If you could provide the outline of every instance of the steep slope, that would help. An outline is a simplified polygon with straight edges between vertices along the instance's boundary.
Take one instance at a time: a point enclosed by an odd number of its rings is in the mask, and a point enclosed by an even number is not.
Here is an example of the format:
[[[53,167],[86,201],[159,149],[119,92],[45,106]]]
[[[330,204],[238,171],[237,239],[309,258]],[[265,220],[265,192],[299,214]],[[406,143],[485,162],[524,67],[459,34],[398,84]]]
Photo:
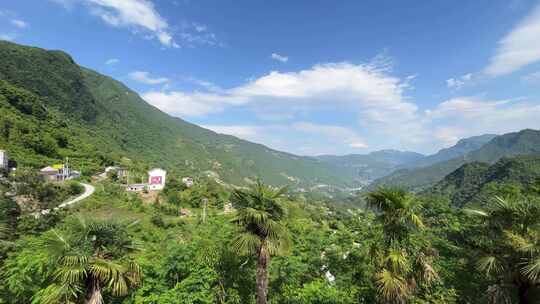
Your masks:
[[[0,62],[7,63],[0,65],[0,77],[8,87],[30,94],[41,103],[48,113],[53,113],[57,123],[66,126],[55,133],[68,134],[72,141],[65,148],[46,155],[37,150],[23,148],[24,144],[15,144],[10,136],[2,143],[3,147],[14,154],[20,164],[45,165],[45,161],[57,160],[69,155],[76,166],[86,165],[90,168],[117,161],[124,155],[147,165],[160,166],[182,174],[194,174],[205,171],[230,183],[243,184],[245,180],[260,177],[272,184],[314,185],[318,184],[343,185],[348,181],[334,173],[328,165],[314,158],[301,157],[273,150],[261,145],[248,142],[231,136],[221,135],[167,115],[144,101],[136,93],[117,81],[76,65],[69,55],[58,51],[47,51],[37,48],[22,46],[7,42],[0,42]],[[20,125],[37,118],[31,113],[20,116]],[[44,130],[34,135],[44,139],[51,132]],[[51,145],[58,146],[58,140],[52,138]],[[14,116],[18,110],[9,108]]]
[[[497,136],[493,134],[486,134],[477,136],[461,139],[452,147],[442,149],[436,153],[432,155],[427,156],[416,161],[410,162],[405,164],[402,168],[412,168],[425,167],[441,162],[449,160],[454,158],[459,157],[480,148],[487,143]]]
[[[354,154],[341,156],[327,155],[317,156],[318,159],[336,168],[336,170],[345,175],[350,179],[357,181],[358,184],[363,185],[367,184],[375,179],[389,174],[394,171],[397,167],[422,159],[424,155],[413,152],[405,152],[393,150],[382,150],[364,154]]]
[[[495,137],[485,145],[478,149],[462,156],[421,168],[399,170],[388,176],[379,179],[370,184],[369,189],[373,189],[381,185],[390,185],[403,187],[415,191],[419,191],[428,188],[464,164],[475,161],[478,162],[493,163],[503,157],[507,157],[521,155],[533,155],[540,154],[540,131],[528,129],[518,132],[510,133]]]
[[[492,165],[477,162],[465,164],[447,176],[442,180],[432,187],[424,192],[426,194],[433,194],[449,198],[454,206],[461,207],[467,204],[482,204],[485,199],[501,193],[514,194],[517,192],[540,186],[540,156],[518,156],[511,158],[502,158]]]

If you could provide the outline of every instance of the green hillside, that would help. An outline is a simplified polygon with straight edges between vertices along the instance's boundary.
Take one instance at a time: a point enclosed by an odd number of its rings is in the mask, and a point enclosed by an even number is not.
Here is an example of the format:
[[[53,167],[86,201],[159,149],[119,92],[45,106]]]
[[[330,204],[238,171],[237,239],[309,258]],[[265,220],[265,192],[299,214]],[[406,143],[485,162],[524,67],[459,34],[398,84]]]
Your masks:
[[[314,158],[296,156],[274,150],[230,136],[218,134],[170,116],[149,105],[134,92],[119,82],[90,70],[78,66],[69,55],[59,51],[47,51],[37,48],[18,45],[2,41],[0,45],[0,61],[7,64],[0,65],[0,77],[4,91],[9,91],[18,99],[35,104],[49,115],[41,120],[36,112],[29,112],[3,102],[1,123],[4,136],[0,142],[0,148],[6,149],[20,165],[39,166],[70,156],[74,166],[91,171],[101,166],[119,161],[124,156],[148,166],[160,166],[180,174],[196,174],[204,172],[231,183],[242,184],[248,179],[259,177],[272,184],[314,185],[318,184],[343,185],[348,182],[332,170],[329,165]],[[47,151],[39,145],[51,146],[52,151]],[[11,98],[3,93],[3,99]],[[23,139],[17,132],[25,134]]]
[[[503,158],[492,165],[476,162],[465,164],[447,176],[442,180],[432,187],[424,192],[426,194],[432,194],[442,196],[450,199],[453,205],[459,207],[469,203],[482,204],[485,199],[492,197],[496,194],[518,195],[522,192],[530,192],[531,188],[540,186],[540,156],[519,156],[511,158]]]
[[[471,152],[455,158],[428,166],[419,168],[399,170],[388,176],[379,179],[373,182],[369,188],[372,189],[382,185],[389,185],[400,186],[415,191],[419,191],[427,188],[433,185],[452,172],[464,164],[472,162],[478,162],[493,163],[503,157],[507,157],[521,155],[533,155],[540,154],[540,131],[528,129],[518,132],[510,133],[495,137],[480,148]]]

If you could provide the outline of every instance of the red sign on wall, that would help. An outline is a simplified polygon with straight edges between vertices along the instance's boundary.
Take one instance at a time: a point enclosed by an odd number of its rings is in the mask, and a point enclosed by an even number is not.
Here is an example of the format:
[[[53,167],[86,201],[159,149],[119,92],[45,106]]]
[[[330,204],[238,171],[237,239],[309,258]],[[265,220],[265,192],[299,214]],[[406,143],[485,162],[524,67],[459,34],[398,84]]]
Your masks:
[[[151,185],[162,184],[162,177],[160,176],[152,176],[150,180],[150,183]]]

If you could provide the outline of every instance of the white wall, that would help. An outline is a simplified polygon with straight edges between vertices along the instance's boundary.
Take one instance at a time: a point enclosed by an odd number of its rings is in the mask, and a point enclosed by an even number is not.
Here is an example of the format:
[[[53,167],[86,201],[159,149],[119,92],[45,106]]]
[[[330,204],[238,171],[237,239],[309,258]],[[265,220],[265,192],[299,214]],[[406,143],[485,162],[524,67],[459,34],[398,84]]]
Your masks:
[[[8,156],[6,151],[0,150],[0,168],[7,168],[8,166]]]
[[[161,190],[165,187],[166,179],[166,171],[161,169],[153,169],[148,172],[149,177],[148,182],[148,188],[151,190]]]

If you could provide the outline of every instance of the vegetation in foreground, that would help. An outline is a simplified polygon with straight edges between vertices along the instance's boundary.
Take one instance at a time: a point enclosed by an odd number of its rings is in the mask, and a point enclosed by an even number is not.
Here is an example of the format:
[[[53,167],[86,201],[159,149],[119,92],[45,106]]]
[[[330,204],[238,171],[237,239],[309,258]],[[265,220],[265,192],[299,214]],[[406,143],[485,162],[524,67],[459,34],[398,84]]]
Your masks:
[[[330,206],[321,201],[308,201],[302,196],[288,194],[283,190],[256,183],[249,189],[228,190],[211,181],[200,180],[192,189],[173,182],[153,201],[145,201],[144,196],[126,193],[115,181],[100,181],[95,195],[74,209],[30,220],[14,207],[9,198],[2,198],[1,214],[3,223],[2,247],[0,303],[341,303],[535,303],[538,299],[540,249],[537,244],[540,233],[539,193],[530,188],[513,197],[501,198],[494,196],[480,209],[455,209],[448,198],[426,195],[415,195],[400,189],[382,188],[361,197],[368,209],[347,209]],[[230,213],[224,212],[224,206],[230,201],[236,209]]]

